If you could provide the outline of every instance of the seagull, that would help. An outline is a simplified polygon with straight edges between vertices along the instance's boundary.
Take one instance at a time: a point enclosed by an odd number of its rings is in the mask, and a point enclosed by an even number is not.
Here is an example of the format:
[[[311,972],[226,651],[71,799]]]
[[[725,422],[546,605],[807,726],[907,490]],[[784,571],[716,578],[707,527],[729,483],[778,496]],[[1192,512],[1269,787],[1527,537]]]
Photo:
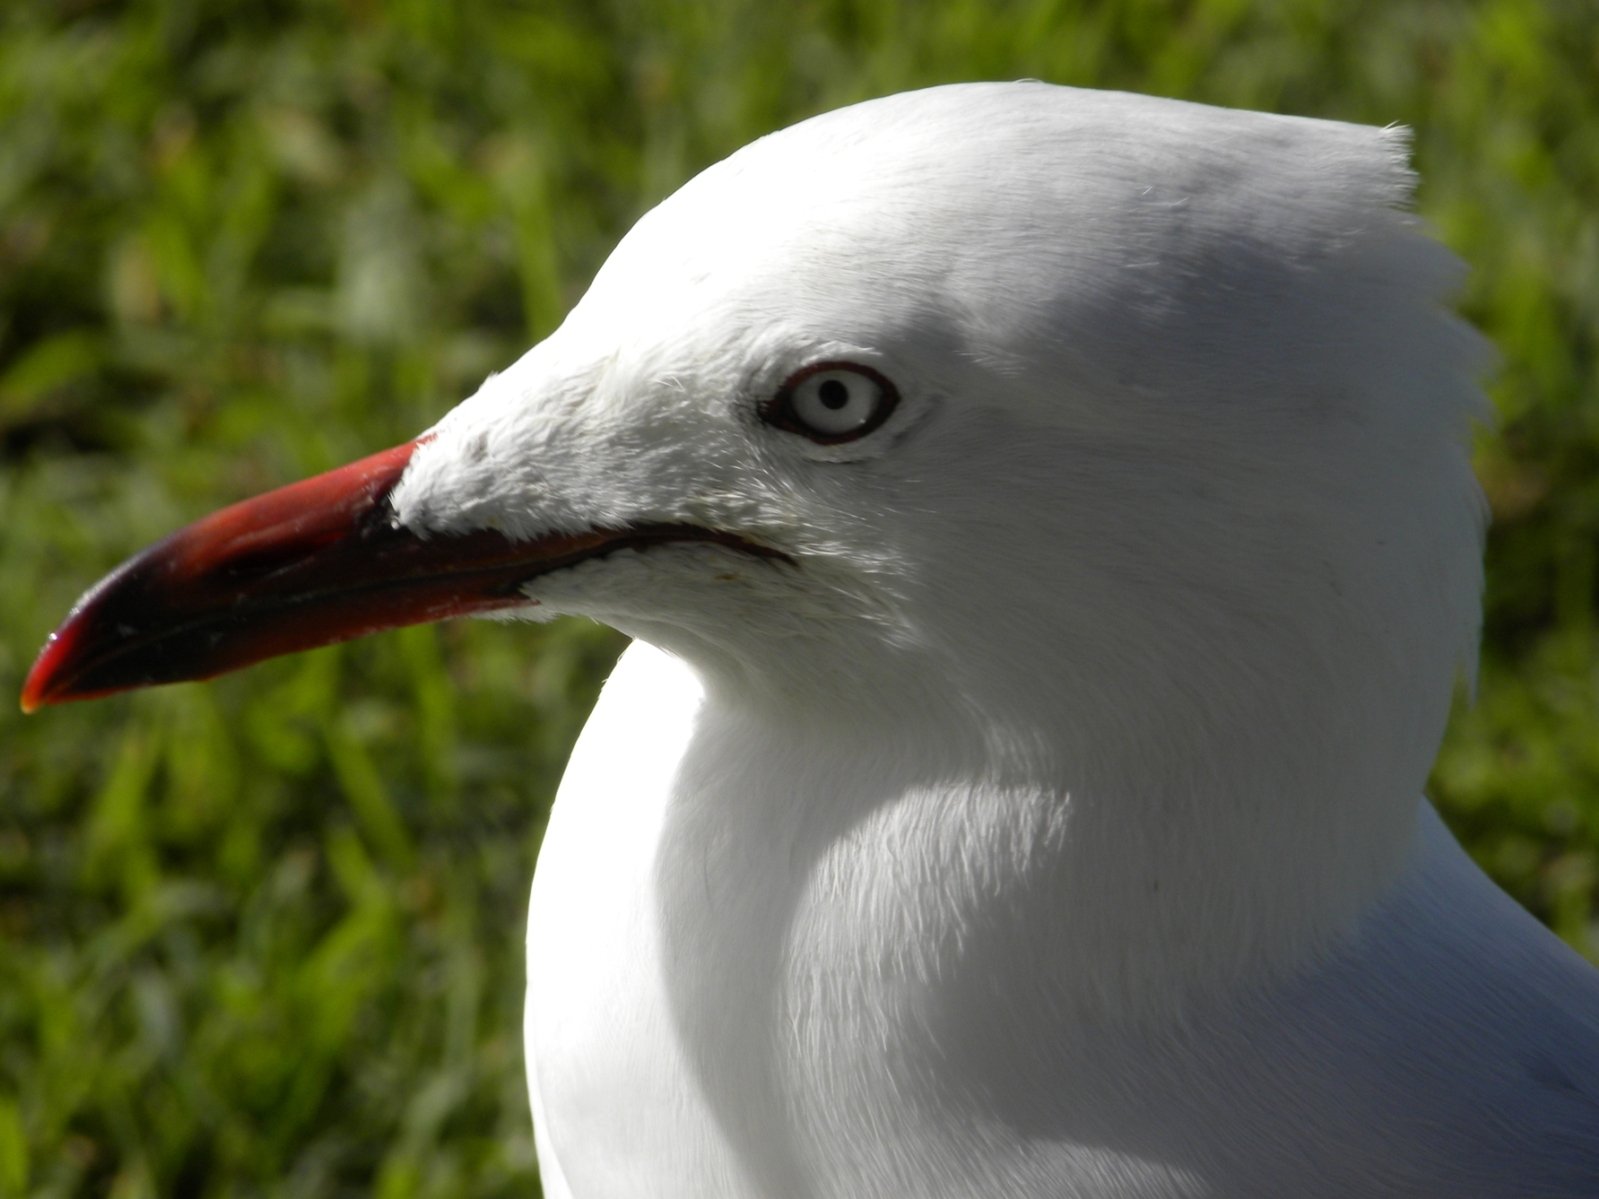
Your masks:
[[[1599,1195],[1599,973],[1507,898],[1467,858],[1421,793],[1458,681],[1472,674],[1479,631],[1484,507],[1467,456],[1487,348],[1447,307],[1461,268],[1412,215],[1405,132],[1030,83],[942,86],[845,107],[756,141],[694,179],[637,222],[560,328],[413,442],[218,512],[143,552],[87,593],[43,650],[22,692],[25,709],[227,671],[278,654],[447,616],[592,617],[633,636],[572,754],[540,856],[528,920],[527,1070],[545,1193],[557,1197],[1216,1199],[1545,1199]]]

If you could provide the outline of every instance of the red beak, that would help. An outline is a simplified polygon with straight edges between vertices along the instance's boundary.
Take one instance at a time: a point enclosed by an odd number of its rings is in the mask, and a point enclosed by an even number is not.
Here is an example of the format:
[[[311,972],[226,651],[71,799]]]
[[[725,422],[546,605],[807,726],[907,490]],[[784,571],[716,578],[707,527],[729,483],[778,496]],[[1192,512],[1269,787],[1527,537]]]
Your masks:
[[[522,584],[542,574],[617,549],[670,541],[712,541],[765,557],[779,555],[731,535],[686,525],[654,525],[514,541],[493,530],[423,537],[397,523],[388,499],[419,442],[410,442],[324,474],[228,507],[170,536],[125,563],[85,594],[44,646],[25,683],[20,704],[26,713],[43,706],[157,684],[209,678],[265,659],[415,623],[527,605]]]

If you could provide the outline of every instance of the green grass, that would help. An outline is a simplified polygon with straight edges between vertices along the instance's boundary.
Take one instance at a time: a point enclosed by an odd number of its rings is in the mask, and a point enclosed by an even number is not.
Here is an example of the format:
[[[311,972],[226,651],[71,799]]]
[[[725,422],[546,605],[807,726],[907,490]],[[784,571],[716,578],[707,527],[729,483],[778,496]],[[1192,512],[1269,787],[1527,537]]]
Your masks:
[[[1599,19],[1589,1],[1188,2],[564,0],[540,4],[61,2],[5,5],[0,35],[0,695],[15,695],[36,647],[82,588],[131,551],[214,506],[408,438],[556,323],[631,219],[698,169],[760,133],[835,104],[936,81],[1025,76],[1416,128],[1424,214],[1475,269],[1462,304],[1505,354],[1492,390],[1502,421],[1478,453],[1495,511],[1481,701],[1456,721],[1432,788],[1480,861],[1560,933],[1593,953],[1599,876]],[[0,710],[0,1196],[504,1196],[533,1194],[536,1179],[520,1063],[521,923],[538,835],[567,748],[619,639],[599,629],[462,625],[410,631],[263,666],[228,679],[21,717]]]

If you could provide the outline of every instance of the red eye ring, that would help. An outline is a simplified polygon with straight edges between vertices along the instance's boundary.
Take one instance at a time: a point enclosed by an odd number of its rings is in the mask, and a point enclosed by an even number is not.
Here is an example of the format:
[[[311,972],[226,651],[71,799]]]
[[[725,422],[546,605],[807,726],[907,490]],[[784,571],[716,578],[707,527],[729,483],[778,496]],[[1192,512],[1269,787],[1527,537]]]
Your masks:
[[[803,436],[819,445],[843,444],[866,436],[882,426],[892,414],[899,402],[899,393],[893,383],[882,373],[871,367],[847,361],[829,360],[809,364],[790,375],[773,396],[759,407],[761,418],[773,427]],[[874,390],[875,395],[868,397],[871,404],[870,411],[856,424],[831,429],[819,427],[814,420],[807,420],[796,407],[796,399],[804,395],[803,385],[821,376],[821,375],[855,376]],[[832,396],[823,401],[828,409],[842,410],[854,398],[848,396],[836,404]],[[824,385],[836,382],[825,379]]]

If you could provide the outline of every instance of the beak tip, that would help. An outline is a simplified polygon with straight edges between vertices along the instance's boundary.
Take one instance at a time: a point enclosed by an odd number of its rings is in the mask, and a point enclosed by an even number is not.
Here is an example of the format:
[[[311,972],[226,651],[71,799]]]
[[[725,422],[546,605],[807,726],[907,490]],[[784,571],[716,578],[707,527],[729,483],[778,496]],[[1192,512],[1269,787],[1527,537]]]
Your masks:
[[[22,689],[19,700],[20,711],[25,715],[31,715],[51,702],[45,684],[39,672],[35,671],[30,673]]]
[[[63,648],[61,630],[51,633],[27,675],[19,697],[19,705],[23,715],[31,715],[43,707],[59,702],[64,699],[59,659]]]

